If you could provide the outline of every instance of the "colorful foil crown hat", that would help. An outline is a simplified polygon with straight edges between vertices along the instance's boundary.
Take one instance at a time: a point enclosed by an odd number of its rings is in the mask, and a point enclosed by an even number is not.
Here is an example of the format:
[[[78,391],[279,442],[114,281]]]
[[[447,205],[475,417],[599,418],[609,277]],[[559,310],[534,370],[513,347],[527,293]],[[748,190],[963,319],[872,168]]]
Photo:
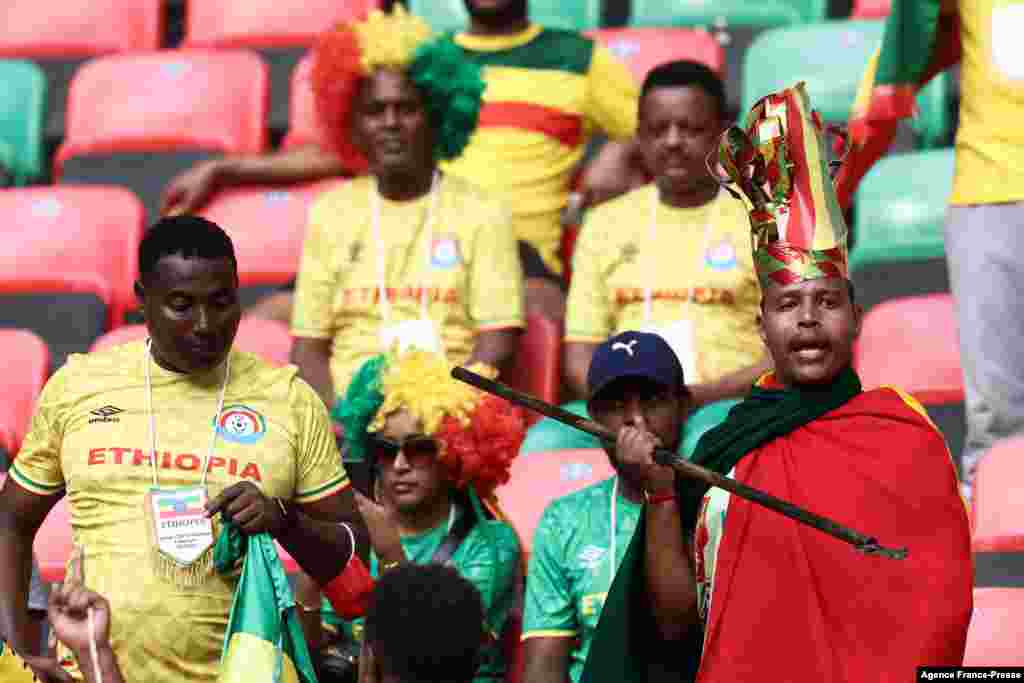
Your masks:
[[[817,113],[811,110],[803,82],[759,100],[748,113],[744,130],[734,126],[723,133],[719,148],[719,162],[727,177],[721,179],[725,187],[747,205],[751,221],[753,260],[762,288],[769,283],[784,285],[825,277],[847,277],[847,229],[830,177],[824,130]]]

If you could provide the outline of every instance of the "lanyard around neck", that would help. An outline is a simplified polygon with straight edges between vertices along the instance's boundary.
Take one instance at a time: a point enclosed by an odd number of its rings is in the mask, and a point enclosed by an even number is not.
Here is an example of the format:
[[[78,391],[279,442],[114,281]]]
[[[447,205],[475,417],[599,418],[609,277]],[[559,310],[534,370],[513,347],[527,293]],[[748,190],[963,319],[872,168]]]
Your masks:
[[[145,358],[144,362],[145,372],[146,396],[149,427],[149,437],[151,449],[151,462],[153,486],[159,488],[158,480],[157,461],[158,457],[155,414],[153,408],[153,396],[150,364],[153,362],[151,350],[152,340],[148,338],[145,345]],[[210,443],[203,463],[201,485],[205,487],[210,464],[215,448],[219,425],[219,421],[223,408],[230,370],[230,351],[224,363],[224,376],[218,397],[217,411],[214,417]]]
[[[650,213],[648,227],[648,252],[652,261],[648,269],[646,285],[644,291],[644,322],[648,325],[652,323],[652,313],[653,285],[656,272],[653,261],[653,257],[658,247],[656,243],[657,223],[657,213],[660,200],[658,189],[655,185],[651,194]],[[706,268],[705,255],[710,246],[711,229],[719,211],[718,194],[711,201],[704,227],[703,246],[698,252],[697,265],[697,273]],[[694,287],[690,285],[686,305],[690,305],[694,298]]]
[[[377,255],[377,271],[378,297],[382,320],[386,323],[390,323],[391,313],[391,306],[387,293],[387,279],[386,248],[381,231],[381,207],[382,201],[378,183],[375,178],[371,202],[372,206],[372,229]],[[432,178],[428,208],[424,222],[427,232],[426,251],[426,272],[429,273],[431,266],[431,256],[433,223],[436,217],[441,180],[439,171],[435,170]],[[427,297],[427,277],[425,273],[420,292],[420,317],[425,320],[428,316]]]

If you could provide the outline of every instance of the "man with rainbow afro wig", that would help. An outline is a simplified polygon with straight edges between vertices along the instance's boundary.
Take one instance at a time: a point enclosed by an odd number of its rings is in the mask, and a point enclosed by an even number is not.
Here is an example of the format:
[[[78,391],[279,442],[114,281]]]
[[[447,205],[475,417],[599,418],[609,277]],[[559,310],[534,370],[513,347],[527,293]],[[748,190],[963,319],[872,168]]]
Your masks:
[[[479,69],[449,41],[433,38],[427,24],[397,7],[392,13],[372,12],[365,21],[342,24],[322,36],[316,47],[312,82],[324,137],[339,155],[366,166],[369,174],[325,191],[311,207],[292,316],[293,360],[329,407],[344,392],[353,373],[365,361],[396,343],[441,352],[457,363],[482,362],[501,368],[511,359],[524,318],[522,274],[509,217],[499,204],[467,182],[439,171],[438,163],[460,155],[477,123],[484,86]]]
[[[369,460],[376,475],[376,505],[363,501],[363,511],[388,517],[399,538],[405,561],[420,564],[449,563],[476,587],[482,596],[488,640],[483,648],[476,681],[502,680],[507,667],[500,643],[510,609],[514,606],[521,555],[516,532],[502,520],[494,498],[495,488],[509,479],[509,469],[526,431],[522,412],[503,399],[481,392],[450,377],[451,364],[435,353],[414,350],[380,355],[365,363],[350,383],[346,396],[335,408],[335,416],[343,424],[351,455]],[[296,592],[304,613],[304,627],[312,649],[330,653],[331,644],[347,637],[361,639],[362,625],[359,620],[347,623],[337,618],[312,581],[302,577]],[[371,574],[376,577],[396,564],[385,534],[371,534],[373,546],[370,561]],[[496,374],[493,368],[477,363],[472,369],[493,378]]]

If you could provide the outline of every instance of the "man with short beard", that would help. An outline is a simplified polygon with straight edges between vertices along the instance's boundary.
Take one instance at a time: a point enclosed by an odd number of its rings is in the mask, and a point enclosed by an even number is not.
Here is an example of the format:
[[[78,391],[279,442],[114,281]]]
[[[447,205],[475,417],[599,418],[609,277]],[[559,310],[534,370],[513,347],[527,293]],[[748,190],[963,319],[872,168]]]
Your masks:
[[[702,436],[692,461],[878,539],[884,546],[905,546],[910,553],[903,560],[866,553],[817,530],[720,489],[676,478],[672,468],[654,462],[657,435],[639,433],[614,451],[621,466],[639,469],[645,489],[653,492],[612,589],[584,674],[588,683],[641,681],[643,633],[630,627],[649,615],[662,638],[678,640],[702,625],[705,634],[697,682],[786,680],[796,683],[912,680],[919,665],[961,665],[971,613],[973,576],[969,527],[953,464],[943,438],[916,400],[892,387],[864,391],[850,361],[862,315],[847,277],[846,228],[828,175],[825,141],[801,83],[756,102],[743,130],[733,127],[723,137],[719,155],[731,181],[751,207],[755,263],[762,290],[760,330],[775,367],[721,425]]]

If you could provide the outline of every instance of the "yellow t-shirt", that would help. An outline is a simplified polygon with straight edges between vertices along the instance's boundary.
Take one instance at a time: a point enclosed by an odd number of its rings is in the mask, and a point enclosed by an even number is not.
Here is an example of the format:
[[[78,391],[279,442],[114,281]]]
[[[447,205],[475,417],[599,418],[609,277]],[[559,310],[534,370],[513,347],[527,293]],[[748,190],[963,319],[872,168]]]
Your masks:
[[[1024,128],[1020,124],[1024,109],[1024,54],[1019,45],[1024,29],[1024,0],[959,0],[962,53],[960,119],[956,142],[956,158],[952,205],[966,205],[1024,201]]]
[[[48,494],[66,490],[75,544],[85,548],[85,585],[108,598],[112,609],[112,644],[127,680],[160,683],[215,681],[236,579],[213,574],[196,587],[181,588],[155,575],[143,502],[152,484],[146,391],[144,342],[135,342],[87,355],[72,355],[44,387],[28,434],[9,475],[31,493]],[[296,375],[296,367],[275,368],[251,353],[231,351],[229,383],[207,481],[210,499],[240,480],[254,482],[266,495],[304,502],[320,500],[349,486],[325,406],[312,389]],[[152,394],[157,440],[159,486],[164,487],[199,485],[203,460],[208,452],[223,375],[220,369],[193,376],[172,373],[151,362]],[[219,532],[219,516],[214,518],[214,534]]]
[[[482,66],[486,87],[478,127],[463,155],[444,166],[452,174],[465,178],[491,192],[511,210],[516,238],[533,244],[553,272],[562,272],[558,254],[561,232],[560,212],[566,204],[572,176],[595,129],[616,140],[634,136],[637,121],[638,89],[630,71],[605,48],[577,32],[548,29],[533,24],[520,33],[508,36],[456,35],[454,41],[468,58]]]
[[[459,364],[470,357],[478,332],[524,325],[522,271],[507,214],[494,202],[461,180],[446,175],[440,183],[437,211],[431,226],[425,223],[431,202],[430,195],[406,202],[381,201],[380,234],[385,253],[386,283],[392,323],[420,318],[421,293],[426,286],[429,316],[439,331],[450,360]],[[333,340],[330,365],[335,392],[342,395],[353,373],[369,358],[381,352],[378,333],[383,320],[379,300],[378,273],[378,246],[374,240],[371,199],[375,190],[372,178],[362,177],[323,194],[311,208],[296,287],[292,324],[292,336]]]
[[[711,381],[760,361],[764,353],[757,327],[760,293],[750,250],[750,225],[744,205],[723,191],[715,201],[698,208],[679,209],[658,202],[654,236],[650,234],[651,203],[657,191],[653,185],[647,185],[589,211],[574,252],[573,276],[567,303],[566,342],[599,343],[618,332],[689,319],[694,327],[694,349],[698,377],[686,381]],[[645,288],[651,287],[651,320],[645,320]]]

